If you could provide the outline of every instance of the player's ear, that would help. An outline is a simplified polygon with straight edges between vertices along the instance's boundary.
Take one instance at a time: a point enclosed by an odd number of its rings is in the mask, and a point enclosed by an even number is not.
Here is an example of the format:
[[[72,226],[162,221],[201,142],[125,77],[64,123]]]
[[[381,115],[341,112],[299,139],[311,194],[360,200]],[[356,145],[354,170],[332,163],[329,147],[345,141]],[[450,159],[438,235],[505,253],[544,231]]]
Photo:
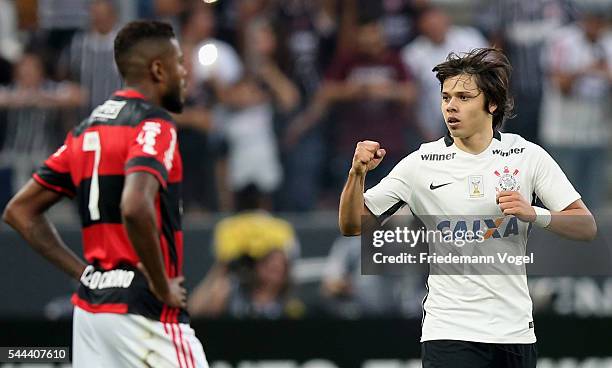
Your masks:
[[[165,80],[165,72],[163,63],[160,59],[156,59],[151,62],[150,69],[151,74],[153,78],[154,82],[161,82]]]
[[[497,104],[493,103],[489,103],[488,110],[490,114],[493,114],[497,109]]]

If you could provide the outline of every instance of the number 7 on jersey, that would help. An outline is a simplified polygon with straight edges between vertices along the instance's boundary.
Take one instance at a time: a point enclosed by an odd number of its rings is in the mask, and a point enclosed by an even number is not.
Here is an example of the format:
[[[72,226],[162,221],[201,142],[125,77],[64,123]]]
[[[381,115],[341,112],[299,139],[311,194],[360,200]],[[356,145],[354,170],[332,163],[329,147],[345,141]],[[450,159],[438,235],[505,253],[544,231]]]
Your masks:
[[[84,136],[82,150],[85,152],[94,152],[94,162],[90,185],[88,208],[91,220],[95,221],[100,219],[99,204],[99,178],[98,171],[101,155],[101,146],[99,133],[96,130],[91,132],[86,132]]]

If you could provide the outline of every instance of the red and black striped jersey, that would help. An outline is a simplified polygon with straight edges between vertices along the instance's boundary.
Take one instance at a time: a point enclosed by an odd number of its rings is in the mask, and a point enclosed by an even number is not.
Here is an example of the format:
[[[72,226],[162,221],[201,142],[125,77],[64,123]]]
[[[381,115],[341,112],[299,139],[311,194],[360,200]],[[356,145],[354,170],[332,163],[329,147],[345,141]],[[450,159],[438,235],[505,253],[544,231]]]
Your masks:
[[[155,203],[160,243],[165,269],[169,278],[182,275],[183,253],[183,239],[181,227],[181,206],[180,187],[182,179],[182,164],[177,141],[176,127],[167,111],[150,103],[138,91],[124,90],[117,92],[103,104],[94,109],[90,116],[68,134],[63,145],[45,161],[43,165],[33,176],[35,181],[47,188],[76,199],[81,220],[84,255],[89,265],[81,278],[81,283],[72,300],[75,305],[91,312],[132,313],[167,322],[188,322],[188,314],[183,310],[169,308],[157,300],[150,291],[146,279],[136,268],[139,259],[129,240],[126,230],[122,222],[120,204],[126,174],[137,172],[146,172],[155,176],[161,185]]]

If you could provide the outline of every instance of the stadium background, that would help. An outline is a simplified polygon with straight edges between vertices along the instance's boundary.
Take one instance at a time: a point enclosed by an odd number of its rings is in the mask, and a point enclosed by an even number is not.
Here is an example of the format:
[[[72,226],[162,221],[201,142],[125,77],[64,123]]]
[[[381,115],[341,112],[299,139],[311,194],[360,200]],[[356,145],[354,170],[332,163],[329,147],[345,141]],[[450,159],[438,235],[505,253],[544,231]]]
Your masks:
[[[213,367],[370,367],[418,367],[423,280],[416,277],[359,277],[359,240],[339,238],[336,208],[342,181],[350,163],[350,144],[358,132],[383,131],[402,156],[428,137],[439,135],[440,120],[427,126],[427,108],[438,104],[429,95],[427,67],[438,62],[449,46],[434,40],[453,40],[452,45],[500,44],[508,53],[514,66],[517,115],[503,128],[545,145],[560,162],[596,214],[604,249],[611,238],[609,136],[612,114],[606,114],[603,128],[577,124],[586,139],[560,139],[542,132],[552,124],[540,115],[555,88],[546,71],[558,61],[547,53],[569,29],[604,26],[597,44],[610,45],[611,2],[604,0],[577,1],[529,0],[221,0],[208,2],[180,0],[92,1],[84,0],[0,0],[0,203],[5,203],[41,160],[57,147],[65,133],[121,84],[112,63],[112,38],[118,27],[131,19],[152,18],[171,21],[181,41],[191,74],[188,108],[177,120],[185,166],[184,209],[186,286],[193,292],[194,325]],[[602,271],[531,277],[530,281],[542,367],[612,367],[612,277]],[[0,346],[70,346],[70,294],[76,284],[43,261],[12,231],[2,224],[0,235],[2,281],[0,288]],[[384,84],[406,93],[392,103],[371,93],[335,102],[328,86],[334,82]],[[405,75],[349,76],[352,63],[368,52],[363,47],[374,49],[374,55],[394,55],[401,64],[378,60],[371,63],[406,70]],[[610,74],[591,75],[587,83],[597,107],[610,109],[612,49],[595,61]],[[66,202],[53,209],[51,217],[72,249],[80,250],[79,224],[74,205]],[[589,255],[589,247],[577,243],[549,250],[548,258],[560,264],[575,262],[597,265],[611,253]],[[250,299],[249,291],[274,290],[276,295],[265,307]],[[367,27],[375,20],[382,24],[382,38],[366,37],[377,31]],[[271,261],[270,254],[281,254],[280,265]],[[406,133],[400,137],[391,133],[398,127]],[[581,59],[570,52],[563,59]],[[530,244],[544,241],[535,234]],[[571,45],[573,51],[588,46]]]

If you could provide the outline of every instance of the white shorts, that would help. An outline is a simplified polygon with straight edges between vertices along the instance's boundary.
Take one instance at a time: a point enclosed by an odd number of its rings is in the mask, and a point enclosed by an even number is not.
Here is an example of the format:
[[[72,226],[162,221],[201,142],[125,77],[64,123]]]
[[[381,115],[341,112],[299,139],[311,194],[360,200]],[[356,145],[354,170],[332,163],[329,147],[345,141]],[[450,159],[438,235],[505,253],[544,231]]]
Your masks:
[[[111,367],[124,368],[145,368],[149,367],[162,368],[209,368],[202,345],[195,335],[194,331],[188,324],[164,323],[133,314],[93,313],[88,312],[75,306],[73,322],[73,368],[107,368]]]

